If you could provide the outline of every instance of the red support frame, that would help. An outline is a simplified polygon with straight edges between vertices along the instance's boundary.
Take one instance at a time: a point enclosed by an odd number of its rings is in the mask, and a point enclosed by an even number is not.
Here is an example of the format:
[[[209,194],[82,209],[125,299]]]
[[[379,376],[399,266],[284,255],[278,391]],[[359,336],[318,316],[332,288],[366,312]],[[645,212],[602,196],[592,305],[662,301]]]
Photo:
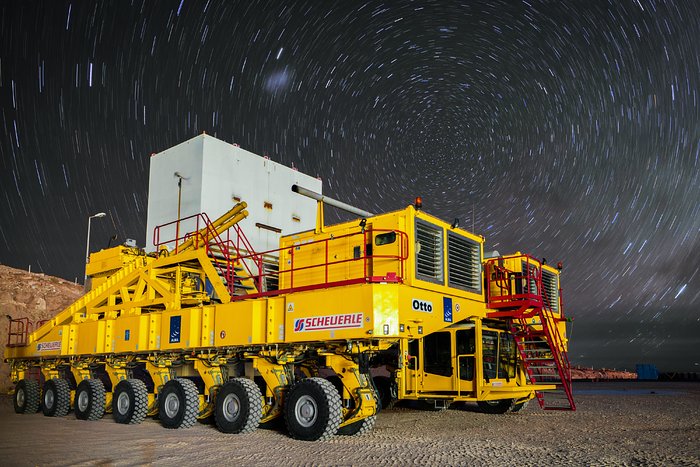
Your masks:
[[[539,307],[543,306],[542,281],[542,275],[540,263],[529,255],[515,255],[491,259],[486,262],[486,295],[489,308],[498,309],[506,309]],[[523,265],[521,271],[512,271],[498,264],[500,260],[514,260]],[[495,295],[491,290],[493,284],[500,292]]]

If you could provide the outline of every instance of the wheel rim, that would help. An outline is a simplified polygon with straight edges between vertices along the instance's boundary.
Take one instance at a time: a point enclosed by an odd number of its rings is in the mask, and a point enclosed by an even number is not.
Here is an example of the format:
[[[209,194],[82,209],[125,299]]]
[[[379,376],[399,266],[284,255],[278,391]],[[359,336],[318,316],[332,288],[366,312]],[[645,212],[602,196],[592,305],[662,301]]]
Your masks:
[[[78,396],[77,404],[79,411],[84,412],[87,410],[89,399],[89,397],[86,391],[81,391]]]
[[[16,397],[17,404],[19,407],[23,407],[25,403],[25,395],[24,390],[20,388],[20,389],[17,390]]]
[[[47,409],[51,409],[53,407],[55,398],[54,393],[52,389],[48,389],[50,390],[47,390],[44,396],[44,404]]]
[[[180,406],[180,401],[176,394],[171,393],[166,396],[164,407],[166,415],[170,418],[174,418],[177,414],[179,410]]]
[[[300,425],[306,428],[311,427],[316,421],[318,414],[318,407],[316,401],[311,397],[303,394],[295,404],[295,418]]]
[[[226,421],[231,422],[235,421],[239,417],[240,413],[241,405],[240,400],[238,396],[234,394],[229,394],[224,398],[223,405],[223,415]]]
[[[124,392],[120,393],[117,399],[117,409],[119,413],[123,415],[127,414],[128,411],[130,407],[130,400],[128,395]]]

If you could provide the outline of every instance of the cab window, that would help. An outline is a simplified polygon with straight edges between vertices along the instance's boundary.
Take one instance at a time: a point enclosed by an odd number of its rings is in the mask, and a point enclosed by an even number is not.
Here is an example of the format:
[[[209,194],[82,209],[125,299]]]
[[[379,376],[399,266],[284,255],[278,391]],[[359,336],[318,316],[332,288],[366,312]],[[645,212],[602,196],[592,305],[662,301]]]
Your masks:
[[[424,368],[425,372],[447,377],[452,376],[451,347],[451,332],[437,332],[424,337]]]
[[[497,375],[498,358],[498,332],[485,330],[482,333],[483,361],[483,367],[484,379],[487,381],[491,379],[495,379]]]
[[[396,232],[391,231],[393,232],[390,232],[379,234],[375,237],[375,245],[378,246],[390,244],[395,242],[396,240]]]
[[[474,329],[469,329],[465,330],[460,330],[456,332],[456,349],[459,372],[459,379],[469,381],[473,380],[474,372],[475,335]]]
[[[499,356],[498,377],[507,379],[514,378],[516,373],[517,359],[517,350],[514,338],[511,333],[502,332],[500,333],[499,348]]]

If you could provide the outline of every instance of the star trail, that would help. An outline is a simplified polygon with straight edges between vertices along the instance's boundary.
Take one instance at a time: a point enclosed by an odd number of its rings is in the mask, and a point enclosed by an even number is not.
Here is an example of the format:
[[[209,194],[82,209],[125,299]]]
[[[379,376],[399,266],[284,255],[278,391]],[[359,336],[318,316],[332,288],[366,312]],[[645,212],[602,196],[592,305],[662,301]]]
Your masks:
[[[558,2],[518,1],[423,2],[135,1],[4,1],[0,7],[0,263],[72,279],[82,277],[87,217],[104,210],[109,216],[92,221],[92,250],[106,247],[112,234],[144,244],[149,156],[204,132],[323,179],[326,194],[374,212],[401,208],[421,194],[426,210],[447,219],[459,217],[463,226],[487,237],[487,247],[505,254],[518,250],[563,263],[564,305],[574,318],[571,357],[574,364],[633,368],[634,363],[654,363],[667,370],[700,371],[700,119],[700,5],[695,2],[623,1]]]

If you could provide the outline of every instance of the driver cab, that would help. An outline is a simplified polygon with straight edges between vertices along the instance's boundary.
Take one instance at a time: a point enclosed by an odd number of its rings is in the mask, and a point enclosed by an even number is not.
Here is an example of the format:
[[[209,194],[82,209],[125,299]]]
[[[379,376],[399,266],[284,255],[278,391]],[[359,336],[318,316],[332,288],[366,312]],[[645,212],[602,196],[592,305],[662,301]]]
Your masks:
[[[516,385],[517,366],[517,348],[512,334],[504,329],[496,327],[495,323],[488,325],[477,319],[458,323],[440,331],[432,333],[420,339],[407,340],[402,354],[406,356],[406,396],[426,396],[430,393],[438,397],[454,398],[475,398],[484,392],[484,387],[500,387]]]

